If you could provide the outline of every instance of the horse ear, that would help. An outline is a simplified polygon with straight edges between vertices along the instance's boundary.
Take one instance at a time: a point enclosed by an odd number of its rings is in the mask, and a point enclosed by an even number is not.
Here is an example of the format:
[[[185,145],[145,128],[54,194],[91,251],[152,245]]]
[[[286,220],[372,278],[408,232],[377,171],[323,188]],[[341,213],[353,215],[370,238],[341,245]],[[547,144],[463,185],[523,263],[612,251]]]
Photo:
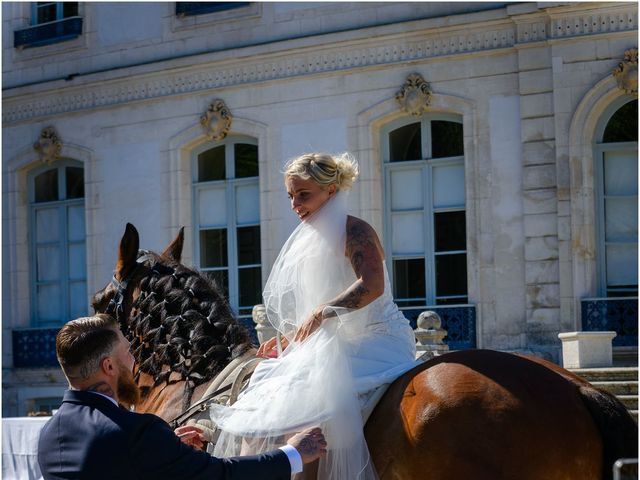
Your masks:
[[[116,265],[116,274],[119,280],[125,279],[130,272],[135,268],[137,256],[139,248],[139,235],[137,229],[132,224],[127,223],[125,231],[119,245],[118,259]]]
[[[184,241],[184,227],[181,227],[180,231],[176,237],[163,252],[161,255],[172,260],[180,264]]]

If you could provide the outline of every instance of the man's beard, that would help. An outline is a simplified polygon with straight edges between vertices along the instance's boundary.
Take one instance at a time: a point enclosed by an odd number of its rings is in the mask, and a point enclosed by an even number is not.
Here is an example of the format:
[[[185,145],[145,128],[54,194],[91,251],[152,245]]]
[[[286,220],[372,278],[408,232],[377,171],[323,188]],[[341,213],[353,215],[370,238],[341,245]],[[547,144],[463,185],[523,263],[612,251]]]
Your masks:
[[[117,395],[119,403],[128,408],[136,405],[140,400],[140,390],[133,377],[131,370],[127,369],[122,363],[118,362],[119,375],[117,382]]]

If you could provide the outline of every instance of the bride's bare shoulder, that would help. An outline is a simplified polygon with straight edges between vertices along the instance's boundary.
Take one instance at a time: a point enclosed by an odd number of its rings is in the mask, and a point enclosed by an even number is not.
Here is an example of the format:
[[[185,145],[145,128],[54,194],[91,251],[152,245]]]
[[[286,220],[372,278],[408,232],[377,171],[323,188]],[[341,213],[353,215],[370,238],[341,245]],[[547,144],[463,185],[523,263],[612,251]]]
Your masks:
[[[366,240],[374,242],[379,247],[379,241],[377,233],[373,227],[365,221],[357,217],[349,215],[347,218],[347,242],[355,240],[362,241]]]

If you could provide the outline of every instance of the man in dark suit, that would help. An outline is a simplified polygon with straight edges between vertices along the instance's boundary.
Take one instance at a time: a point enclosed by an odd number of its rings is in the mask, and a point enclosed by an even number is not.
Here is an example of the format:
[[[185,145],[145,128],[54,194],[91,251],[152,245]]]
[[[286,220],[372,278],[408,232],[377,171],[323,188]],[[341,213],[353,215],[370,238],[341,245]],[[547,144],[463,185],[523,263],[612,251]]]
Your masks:
[[[200,479],[217,480],[290,479],[291,474],[302,470],[302,465],[314,461],[326,453],[326,443],[319,428],[308,429],[294,436],[280,449],[257,456],[219,459],[193,448],[185,443],[199,444],[199,439],[181,441],[165,422],[155,415],[132,413],[117,404],[132,406],[140,396],[132,375],[133,358],[129,350],[129,343],[120,331],[116,321],[107,315],[100,314],[71,321],[62,328],[56,339],[57,356],[70,386],[58,411],[44,427],[39,440],[38,461],[45,480],[71,479],[106,480],[151,479]]]

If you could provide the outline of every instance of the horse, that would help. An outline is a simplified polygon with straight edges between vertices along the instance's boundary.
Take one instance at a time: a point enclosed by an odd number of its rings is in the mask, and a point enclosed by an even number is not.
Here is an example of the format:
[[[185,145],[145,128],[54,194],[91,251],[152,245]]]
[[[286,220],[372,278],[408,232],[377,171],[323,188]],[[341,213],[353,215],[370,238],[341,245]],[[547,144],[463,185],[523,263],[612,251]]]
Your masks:
[[[381,480],[415,479],[436,480],[478,479],[497,480],[551,480],[612,478],[612,466],[617,458],[638,456],[637,425],[624,406],[614,395],[598,389],[574,374],[552,363],[539,358],[488,350],[463,350],[438,356],[410,370],[391,384],[369,417],[364,431],[373,463]],[[143,395],[135,411],[153,413],[168,421],[198,401],[214,377],[231,361],[255,352],[249,334],[237,321],[220,288],[207,276],[181,264],[184,227],[161,254],[139,249],[139,236],[135,227],[128,223],[120,243],[113,280],[94,296],[92,303],[96,311],[114,315],[131,344],[136,361],[135,377]]]

